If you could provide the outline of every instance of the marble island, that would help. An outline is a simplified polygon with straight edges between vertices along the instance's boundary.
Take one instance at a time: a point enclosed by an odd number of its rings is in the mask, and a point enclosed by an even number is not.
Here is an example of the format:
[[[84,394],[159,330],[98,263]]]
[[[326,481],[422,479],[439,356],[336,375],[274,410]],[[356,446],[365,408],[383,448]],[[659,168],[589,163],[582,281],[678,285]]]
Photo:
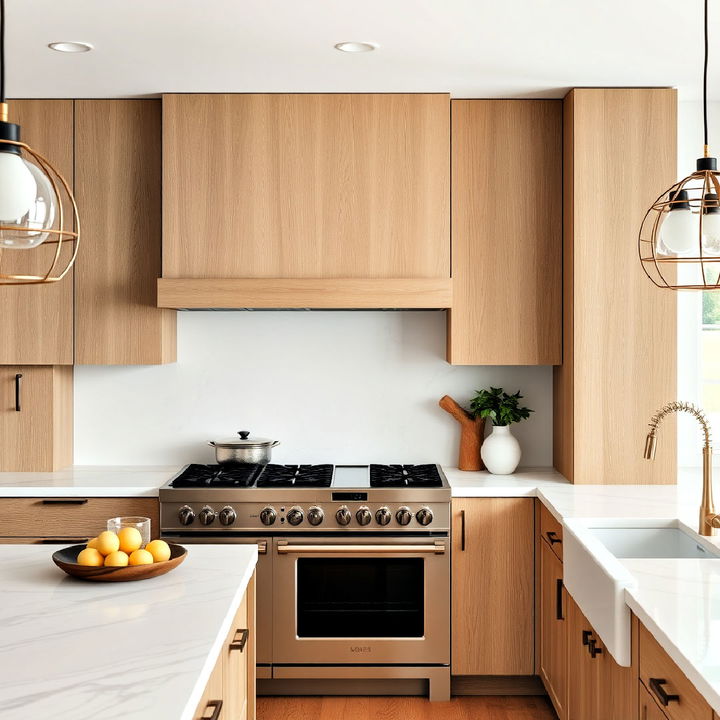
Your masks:
[[[52,547],[33,545],[0,545],[0,716],[5,720],[112,720],[188,720],[192,718],[255,569],[258,549],[253,545],[191,545],[186,561],[169,574],[149,580],[125,583],[90,583],[69,578],[51,562]]]

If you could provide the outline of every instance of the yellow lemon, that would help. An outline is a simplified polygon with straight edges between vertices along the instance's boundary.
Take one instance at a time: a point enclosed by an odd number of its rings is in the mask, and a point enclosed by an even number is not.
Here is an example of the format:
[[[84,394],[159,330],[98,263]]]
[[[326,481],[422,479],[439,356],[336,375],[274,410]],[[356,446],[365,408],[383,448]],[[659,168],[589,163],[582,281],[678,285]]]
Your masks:
[[[125,552],[121,551],[114,551],[109,554],[105,557],[104,564],[105,566],[116,567],[123,567],[128,565],[129,560],[128,556]]]
[[[104,559],[100,552],[93,548],[85,548],[77,555],[77,563],[81,565],[98,567],[104,565]]]
[[[130,554],[129,559],[129,565],[133,566],[136,565],[146,565],[153,564],[154,560],[153,556],[149,551],[141,549],[137,549]]]
[[[142,544],[142,536],[138,529],[131,527],[123,527],[118,533],[119,545],[119,549],[129,554],[139,549]]]
[[[153,540],[147,544],[145,549],[151,554],[155,562],[163,562],[169,560],[171,552],[169,545],[164,540]]]
[[[97,543],[97,537],[95,537],[90,539],[87,543],[86,547],[88,548],[92,548],[96,549]]]
[[[113,531],[104,531],[97,536],[95,548],[103,555],[107,556],[112,553],[118,551],[120,544],[118,536]]]

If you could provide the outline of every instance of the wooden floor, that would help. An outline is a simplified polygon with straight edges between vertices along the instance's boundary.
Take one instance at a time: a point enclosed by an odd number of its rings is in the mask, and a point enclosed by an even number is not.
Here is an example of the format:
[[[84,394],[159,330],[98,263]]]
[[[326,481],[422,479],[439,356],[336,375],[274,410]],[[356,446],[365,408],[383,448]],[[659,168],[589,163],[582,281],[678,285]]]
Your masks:
[[[547,698],[542,696],[463,696],[444,703],[431,703],[425,698],[413,697],[257,697],[257,720],[556,720],[556,716]]]

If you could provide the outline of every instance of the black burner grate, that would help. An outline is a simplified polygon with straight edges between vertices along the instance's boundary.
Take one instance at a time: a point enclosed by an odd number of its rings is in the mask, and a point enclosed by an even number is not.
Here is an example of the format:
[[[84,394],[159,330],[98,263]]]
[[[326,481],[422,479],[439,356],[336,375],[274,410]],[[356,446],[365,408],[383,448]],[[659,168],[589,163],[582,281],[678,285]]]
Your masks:
[[[187,466],[172,482],[172,487],[183,488],[203,488],[208,487],[239,488],[252,487],[266,466],[257,464],[213,465],[192,464]]]
[[[370,487],[442,487],[442,480],[435,464],[410,465],[401,465],[397,464],[385,465],[370,464]]]
[[[277,465],[269,464],[257,482],[257,487],[330,487],[332,479],[334,466],[330,464],[310,465]]]

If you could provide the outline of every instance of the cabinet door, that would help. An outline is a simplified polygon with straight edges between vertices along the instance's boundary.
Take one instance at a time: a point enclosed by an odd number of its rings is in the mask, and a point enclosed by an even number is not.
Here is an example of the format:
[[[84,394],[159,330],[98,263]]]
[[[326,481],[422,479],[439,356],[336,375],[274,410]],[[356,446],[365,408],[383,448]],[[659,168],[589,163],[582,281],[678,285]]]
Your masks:
[[[599,717],[598,692],[600,678],[599,669],[599,661],[594,661],[588,650],[588,643],[592,635],[592,627],[570,595],[567,595],[567,641],[568,645],[567,662],[568,674],[567,720],[609,720]]]
[[[0,366],[0,471],[38,472],[58,470],[72,464],[73,452],[73,411],[72,385],[73,371],[72,366]]]
[[[623,667],[617,664],[600,639],[594,635],[597,650],[603,651],[595,657],[599,665],[598,671],[599,675],[597,692],[598,712],[597,719],[602,720],[606,718],[627,718],[631,720],[637,717],[637,681],[638,675],[637,664],[633,667]]]
[[[564,720],[567,702],[567,642],[566,595],[563,585],[563,566],[544,538],[540,543],[540,674],[560,720]]]
[[[218,658],[193,717],[193,720],[208,720],[212,717],[215,720],[227,720],[228,717],[223,696],[223,679],[225,659],[225,653],[221,652]]]
[[[532,498],[482,498],[453,500],[452,609],[452,673],[456,675],[532,675],[534,670],[534,511]]]
[[[453,100],[452,105],[452,256],[453,302],[448,334],[448,361],[455,365],[550,365],[562,363],[561,331],[562,211],[562,101],[551,100]]]
[[[247,591],[237,612],[225,646],[226,653],[224,683],[225,715],[226,720],[246,720],[247,716],[248,686],[248,663],[249,639],[252,629],[249,625],[248,618],[248,594]]]
[[[77,364],[157,364],[175,361],[175,312],[156,307],[157,279],[161,274],[162,214],[161,204],[162,160],[162,135],[161,100],[77,100],[75,119],[76,136],[75,155],[77,201],[82,213],[82,245],[77,261],[75,331]]]
[[[642,683],[638,681],[639,703],[639,720],[667,720],[667,716],[663,712],[658,706]]]
[[[450,102],[447,94],[197,94],[163,96],[163,278],[450,278],[449,195],[450,138]]]
[[[44,285],[0,286],[0,338],[0,364],[56,365],[73,363],[73,270],[61,281]],[[9,103],[10,122],[21,124],[21,140],[45,157],[60,172],[71,187],[73,178],[73,100],[16,100]],[[56,244],[45,244],[30,250],[0,250],[0,272],[7,274],[44,274],[49,268],[56,249]],[[60,260],[65,261],[71,251],[64,246]],[[65,208],[65,216],[72,218],[69,206]]]

